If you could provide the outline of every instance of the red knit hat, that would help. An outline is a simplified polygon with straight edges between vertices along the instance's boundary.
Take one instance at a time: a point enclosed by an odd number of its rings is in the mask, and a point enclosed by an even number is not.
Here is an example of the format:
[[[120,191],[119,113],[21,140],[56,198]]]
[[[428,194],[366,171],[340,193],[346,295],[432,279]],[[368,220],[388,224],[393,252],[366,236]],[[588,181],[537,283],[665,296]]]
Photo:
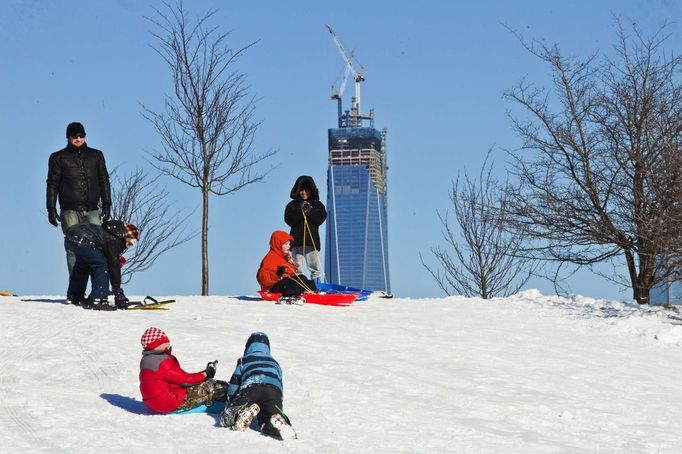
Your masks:
[[[141,338],[141,344],[144,350],[152,350],[164,343],[171,343],[164,331],[158,328],[154,327],[149,327],[144,333]]]

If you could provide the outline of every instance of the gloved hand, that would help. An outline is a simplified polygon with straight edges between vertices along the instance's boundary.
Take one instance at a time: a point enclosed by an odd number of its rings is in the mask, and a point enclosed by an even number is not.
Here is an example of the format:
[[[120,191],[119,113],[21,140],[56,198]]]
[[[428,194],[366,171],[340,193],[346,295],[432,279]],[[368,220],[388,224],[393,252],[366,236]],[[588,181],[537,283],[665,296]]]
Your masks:
[[[61,222],[61,218],[60,217],[57,213],[56,209],[52,208],[48,210],[48,217],[49,221],[53,226],[57,227],[59,222]]]
[[[302,210],[305,215],[308,215],[312,208],[311,204],[309,202],[305,201],[303,203],[302,201],[301,208]]]
[[[115,299],[115,306],[119,309],[127,309],[129,305],[129,300],[125,295],[122,288],[114,288],[113,291]]]
[[[284,266],[279,266],[276,271],[276,275],[281,278],[286,271],[286,267]]]
[[[110,220],[111,216],[111,207],[109,206],[103,206],[101,212],[102,218],[102,222],[106,222],[106,221]]]
[[[215,361],[207,363],[206,370],[205,368],[206,379],[210,379],[214,378],[216,373],[218,360],[215,360]]]

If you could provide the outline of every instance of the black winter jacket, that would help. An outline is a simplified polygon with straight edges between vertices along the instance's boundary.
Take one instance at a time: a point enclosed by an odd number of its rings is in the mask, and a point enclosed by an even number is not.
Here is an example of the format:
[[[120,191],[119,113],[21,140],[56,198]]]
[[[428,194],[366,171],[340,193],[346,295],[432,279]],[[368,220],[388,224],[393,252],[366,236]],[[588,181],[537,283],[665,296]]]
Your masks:
[[[291,228],[290,233],[294,240],[291,247],[305,246],[306,253],[314,249],[321,250],[318,228],[326,220],[327,214],[324,204],[319,199],[319,191],[312,177],[308,176],[299,176],[291,191],[290,196],[293,200],[287,204],[285,209],[284,220]],[[309,193],[308,203],[311,203],[311,211],[304,217],[302,209],[303,201],[298,193],[303,189],[308,189]],[[306,218],[310,232],[309,234],[305,229],[305,222]]]
[[[108,221],[105,225],[107,229],[99,225],[86,223],[78,224],[68,228],[65,233],[66,240],[98,249],[105,255],[107,261],[109,278],[113,289],[121,288],[121,268],[119,262],[119,256],[126,248],[125,240],[123,236],[123,224],[119,221]]]
[[[56,202],[58,197],[61,210],[91,211],[96,210],[101,199],[103,209],[108,210],[111,206],[111,197],[109,177],[103,153],[99,150],[89,147],[85,144],[79,148],[74,147],[70,144],[65,148],[50,155],[48,168],[46,205],[48,210],[56,209]]]

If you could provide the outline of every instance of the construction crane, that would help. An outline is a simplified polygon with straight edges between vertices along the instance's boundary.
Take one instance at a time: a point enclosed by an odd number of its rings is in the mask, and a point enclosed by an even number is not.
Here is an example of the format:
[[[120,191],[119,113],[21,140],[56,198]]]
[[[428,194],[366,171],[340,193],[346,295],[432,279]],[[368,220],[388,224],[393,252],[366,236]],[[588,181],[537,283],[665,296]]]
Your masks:
[[[341,127],[345,116],[348,126],[355,127],[361,126],[362,119],[373,119],[373,115],[364,115],[360,113],[360,102],[361,98],[360,83],[365,80],[363,66],[356,71],[353,66],[354,54],[354,48],[349,55],[341,44],[334,30],[328,23],[324,25],[330,33],[335,44],[344,61],[345,65],[344,75],[338,91],[332,85],[332,92],[331,99],[337,100],[338,104],[339,127]],[[342,97],[346,84],[348,78],[351,73],[355,81],[355,95],[352,100],[351,107],[351,111],[344,116],[342,113]]]

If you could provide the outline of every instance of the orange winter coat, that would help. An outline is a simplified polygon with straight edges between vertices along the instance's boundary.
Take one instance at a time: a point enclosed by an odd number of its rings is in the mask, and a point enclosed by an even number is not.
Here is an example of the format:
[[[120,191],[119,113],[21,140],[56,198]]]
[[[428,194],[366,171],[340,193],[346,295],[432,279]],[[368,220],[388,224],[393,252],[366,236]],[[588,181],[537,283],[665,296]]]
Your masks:
[[[267,291],[284,277],[292,276],[296,274],[296,267],[292,259],[290,254],[285,254],[282,250],[282,245],[288,241],[293,241],[292,236],[283,231],[276,231],[272,233],[270,240],[270,249],[261,262],[257,275],[257,280],[263,291]],[[285,273],[281,277],[276,275],[276,271],[281,265],[286,267]]]

